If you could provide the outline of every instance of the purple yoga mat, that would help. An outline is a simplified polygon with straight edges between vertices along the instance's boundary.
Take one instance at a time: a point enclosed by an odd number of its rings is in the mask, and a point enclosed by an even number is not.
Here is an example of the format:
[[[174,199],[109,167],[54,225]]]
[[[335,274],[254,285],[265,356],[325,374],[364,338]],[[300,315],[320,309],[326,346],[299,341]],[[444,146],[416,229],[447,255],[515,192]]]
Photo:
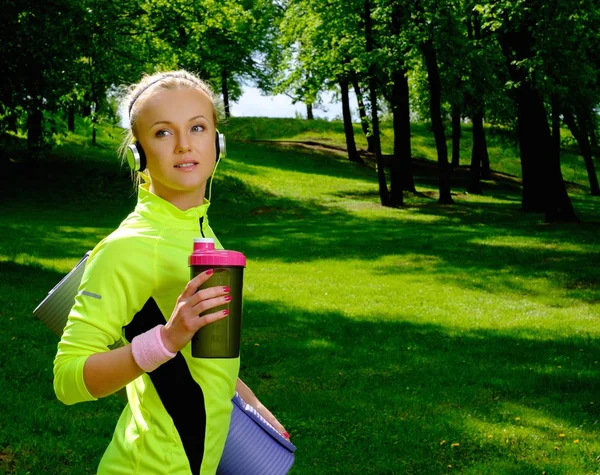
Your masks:
[[[230,427],[224,451],[216,475],[283,475],[288,473],[294,462],[294,453],[296,448],[290,441],[286,439],[256,411],[253,407],[248,404],[237,393],[232,401],[233,408]]]

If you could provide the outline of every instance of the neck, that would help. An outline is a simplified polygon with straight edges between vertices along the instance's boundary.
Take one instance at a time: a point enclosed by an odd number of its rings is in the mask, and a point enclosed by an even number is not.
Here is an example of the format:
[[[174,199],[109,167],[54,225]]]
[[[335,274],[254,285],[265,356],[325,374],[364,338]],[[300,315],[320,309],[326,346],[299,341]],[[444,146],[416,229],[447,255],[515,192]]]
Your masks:
[[[204,204],[205,190],[206,186],[205,184],[196,190],[188,192],[179,192],[167,189],[156,188],[152,182],[148,190],[183,211],[187,211],[187,210]]]

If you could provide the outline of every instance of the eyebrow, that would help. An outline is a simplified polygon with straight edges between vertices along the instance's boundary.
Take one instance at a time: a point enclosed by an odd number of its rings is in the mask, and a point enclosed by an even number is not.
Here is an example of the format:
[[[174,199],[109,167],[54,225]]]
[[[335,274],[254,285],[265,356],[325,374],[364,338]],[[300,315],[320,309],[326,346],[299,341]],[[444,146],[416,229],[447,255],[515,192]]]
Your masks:
[[[188,122],[190,122],[194,121],[198,119],[203,119],[207,120],[205,116],[201,115],[198,115],[188,119]],[[162,120],[164,121],[158,121],[152,124],[150,127],[151,128],[159,124],[171,124],[171,122],[170,121],[166,121]]]

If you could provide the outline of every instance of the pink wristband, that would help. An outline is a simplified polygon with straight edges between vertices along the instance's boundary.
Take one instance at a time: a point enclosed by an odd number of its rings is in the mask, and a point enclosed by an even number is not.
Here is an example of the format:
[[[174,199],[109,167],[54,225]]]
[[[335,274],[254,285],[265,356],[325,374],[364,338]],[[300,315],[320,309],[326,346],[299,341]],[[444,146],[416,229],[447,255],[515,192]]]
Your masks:
[[[131,342],[133,358],[140,368],[146,372],[150,372],[154,370],[164,363],[173,358],[177,354],[170,352],[165,346],[161,334],[161,328],[165,325],[157,325],[150,330],[135,337]]]

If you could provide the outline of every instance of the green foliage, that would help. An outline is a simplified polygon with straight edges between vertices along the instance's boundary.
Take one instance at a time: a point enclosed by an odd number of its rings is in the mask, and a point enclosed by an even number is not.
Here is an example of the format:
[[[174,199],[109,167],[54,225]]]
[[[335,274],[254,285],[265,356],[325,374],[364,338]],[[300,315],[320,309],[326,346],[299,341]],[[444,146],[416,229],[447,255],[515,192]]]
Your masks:
[[[158,63],[168,67],[180,67],[197,72],[217,88],[222,85],[223,77],[227,76],[229,93],[233,101],[241,96],[241,80],[255,80],[264,87],[268,87],[269,83],[267,66],[276,54],[273,41],[274,29],[273,23],[277,11],[271,2],[260,0],[242,2],[234,0],[197,2],[153,0],[147,0],[149,30],[153,33],[154,41],[161,45],[160,57],[166,60]]]
[[[595,1],[588,0],[582,1],[544,2],[507,1],[478,4],[474,7],[482,16],[484,28],[499,37],[526,31],[531,34],[532,42],[526,55],[519,58],[513,50],[506,59],[513,65],[524,72],[528,81],[549,97],[557,94],[564,103],[580,102],[582,97],[587,101],[598,102],[598,66],[597,51],[600,44],[600,36],[596,27],[600,18],[600,14]],[[519,84],[507,84],[511,89]]]
[[[274,61],[273,19],[278,9],[268,0],[191,2],[154,0],[86,0],[82,2],[61,0],[52,3],[4,1],[0,32],[0,41],[12,54],[1,57],[0,64],[5,75],[5,85],[0,92],[0,110],[2,115],[19,123],[23,114],[38,118],[40,113],[54,113],[58,111],[93,111],[92,119],[116,114],[109,99],[120,86],[137,82],[142,72],[184,67],[198,72],[218,88],[227,77],[229,94],[234,101],[241,95],[241,80],[252,79],[267,87],[269,83],[268,68],[259,60]],[[53,134],[44,134],[42,140],[51,143]]]
[[[52,113],[59,109],[62,97],[68,93],[75,76],[72,65],[79,55],[79,46],[80,35],[78,30],[71,28],[72,23],[80,23],[84,14],[83,8],[79,2],[63,0],[49,4],[44,2],[12,1],[3,2],[0,24],[0,41],[5,51],[11,52],[0,57],[0,68],[3,72],[3,86],[0,92],[0,103],[5,115],[14,116],[18,123],[23,115],[36,122],[40,120],[44,113]],[[43,149],[51,134],[47,133],[48,127],[43,128],[40,123],[30,126],[36,128],[36,137],[32,139],[32,144],[39,149]]]

